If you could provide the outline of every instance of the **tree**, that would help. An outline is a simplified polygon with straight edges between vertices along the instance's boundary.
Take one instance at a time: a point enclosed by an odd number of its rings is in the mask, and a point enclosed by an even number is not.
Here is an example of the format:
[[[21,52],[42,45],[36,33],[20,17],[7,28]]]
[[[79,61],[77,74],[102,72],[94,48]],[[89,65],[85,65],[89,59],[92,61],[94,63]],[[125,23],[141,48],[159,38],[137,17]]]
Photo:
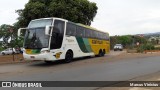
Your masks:
[[[145,37],[135,36],[134,39],[135,39],[135,43],[138,42],[141,44],[146,44],[147,43],[147,39]]]
[[[4,24],[0,26],[0,33],[1,31],[0,35],[0,39],[4,40],[2,41],[2,45],[7,47],[8,45],[9,47],[9,40],[11,37],[10,28],[13,26],[5,24]]]
[[[1,46],[4,46],[5,48],[10,47],[15,47],[17,45],[22,46],[23,41],[22,43],[20,38],[19,40],[17,37],[17,31],[14,26],[9,25],[5,24],[4,24],[0,26],[0,33],[1,31],[0,35],[0,39],[2,39]],[[12,41],[11,39],[12,36]]]
[[[132,39],[130,35],[124,35],[126,36],[122,36],[118,37],[119,44],[120,42],[124,47],[129,46],[131,45],[132,41]]]
[[[34,19],[40,18],[53,17],[57,17],[66,19],[77,23],[81,23],[86,25],[90,25],[97,13],[97,10],[98,8],[94,2],[90,2],[87,0],[28,0],[30,1],[26,4],[24,9],[17,10],[17,12],[19,15],[18,22],[15,24],[19,27],[26,27],[31,20]]]

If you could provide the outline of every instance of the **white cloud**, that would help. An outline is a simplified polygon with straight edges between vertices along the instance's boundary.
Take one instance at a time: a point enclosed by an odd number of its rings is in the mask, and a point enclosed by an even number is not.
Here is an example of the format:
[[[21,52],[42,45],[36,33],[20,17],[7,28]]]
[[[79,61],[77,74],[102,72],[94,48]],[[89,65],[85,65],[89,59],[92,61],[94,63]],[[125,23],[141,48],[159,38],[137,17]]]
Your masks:
[[[26,2],[27,4],[28,0],[21,0],[17,1],[13,0],[2,0],[4,1],[0,1],[0,25],[3,24],[11,24],[15,23],[18,16],[17,12],[16,14],[15,11],[19,9],[23,9]]]
[[[160,30],[160,7],[159,2],[160,4],[160,0],[90,0],[88,1],[96,2],[99,9],[97,15],[92,24],[92,26],[98,29],[109,32],[111,35],[115,35],[134,34],[142,33],[155,32],[159,32]],[[29,2],[27,1],[29,0],[21,0],[17,1],[13,0],[4,0],[0,1],[0,25],[3,24],[13,24],[18,16],[15,12],[15,10],[24,8],[25,3]]]
[[[0,17],[1,19],[0,24],[11,24],[15,23],[15,20],[18,16],[16,13],[10,10],[6,10],[8,11],[4,11],[0,12]]]
[[[96,17],[96,18],[92,24],[92,26],[102,30],[107,31],[112,35],[117,35],[132,34],[145,33],[152,32],[156,32],[160,31],[160,27],[157,25],[160,25],[160,7],[159,5],[160,1],[158,0],[120,0],[99,0],[89,0],[95,2],[96,2],[98,7],[99,7],[98,13]]]

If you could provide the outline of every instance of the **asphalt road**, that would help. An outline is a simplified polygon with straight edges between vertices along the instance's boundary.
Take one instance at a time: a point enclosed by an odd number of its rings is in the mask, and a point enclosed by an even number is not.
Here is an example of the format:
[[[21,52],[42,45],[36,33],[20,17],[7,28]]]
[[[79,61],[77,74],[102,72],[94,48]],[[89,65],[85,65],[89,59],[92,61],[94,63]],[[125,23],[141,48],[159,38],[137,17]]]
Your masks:
[[[92,64],[91,65],[87,64],[80,65],[76,65],[74,64],[81,61],[77,60],[77,61],[67,64],[65,64],[61,62],[56,62],[52,64],[46,64],[43,62],[26,63],[18,64],[14,64],[0,65],[0,80],[3,81],[18,81],[16,80],[23,81],[119,81],[130,80],[134,78],[139,77],[146,75],[155,73],[160,71],[160,55],[159,57],[139,58],[140,59],[127,60],[123,60],[119,61],[102,63]],[[51,89],[54,90],[89,90],[96,89],[96,87],[90,88],[53,88]],[[31,89],[42,90],[44,89],[44,88],[25,88],[25,90]],[[21,90],[21,88],[13,88],[10,90],[17,90],[17,89]],[[84,59],[83,61],[87,60],[91,60],[93,58],[88,58],[90,59]],[[46,87],[45,90],[49,90],[52,88],[47,88]],[[107,59],[108,56],[103,57]],[[0,88],[0,90],[2,89],[6,89],[4,88]],[[95,58],[98,59],[100,58]]]

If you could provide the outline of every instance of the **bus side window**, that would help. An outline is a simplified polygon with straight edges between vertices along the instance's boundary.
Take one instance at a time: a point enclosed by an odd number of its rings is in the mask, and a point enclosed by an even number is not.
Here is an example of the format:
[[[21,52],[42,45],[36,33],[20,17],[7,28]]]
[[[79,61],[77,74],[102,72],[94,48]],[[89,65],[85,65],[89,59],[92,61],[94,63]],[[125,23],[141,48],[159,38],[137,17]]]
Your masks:
[[[77,26],[76,36],[79,37],[85,37],[85,35],[84,28],[79,26]]]
[[[100,32],[96,31],[95,32],[95,38],[98,39],[99,39],[99,34],[98,33]]]
[[[110,40],[109,34],[106,35],[106,40]]]
[[[94,31],[92,31],[92,38],[94,38],[95,40],[96,36],[96,32]]]
[[[88,29],[86,29],[85,32],[86,37],[88,38],[92,38],[92,30]]]
[[[105,40],[106,36],[105,32],[104,34],[103,32],[103,40]]]
[[[103,39],[103,33],[101,32],[99,32],[99,36],[101,37],[98,38]]]
[[[67,35],[71,36],[75,36],[76,34],[76,26],[75,25],[71,23],[67,23],[66,34]]]

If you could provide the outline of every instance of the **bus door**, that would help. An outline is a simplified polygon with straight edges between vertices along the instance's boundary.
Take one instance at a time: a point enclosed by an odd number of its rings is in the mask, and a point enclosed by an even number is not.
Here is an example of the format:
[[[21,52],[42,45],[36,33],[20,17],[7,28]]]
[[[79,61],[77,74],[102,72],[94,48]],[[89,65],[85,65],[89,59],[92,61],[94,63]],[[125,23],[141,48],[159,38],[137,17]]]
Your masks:
[[[65,23],[64,21],[56,20],[54,22],[54,27],[53,28],[51,40],[50,49],[60,49],[62,45],[64,35],[64,31]]]

